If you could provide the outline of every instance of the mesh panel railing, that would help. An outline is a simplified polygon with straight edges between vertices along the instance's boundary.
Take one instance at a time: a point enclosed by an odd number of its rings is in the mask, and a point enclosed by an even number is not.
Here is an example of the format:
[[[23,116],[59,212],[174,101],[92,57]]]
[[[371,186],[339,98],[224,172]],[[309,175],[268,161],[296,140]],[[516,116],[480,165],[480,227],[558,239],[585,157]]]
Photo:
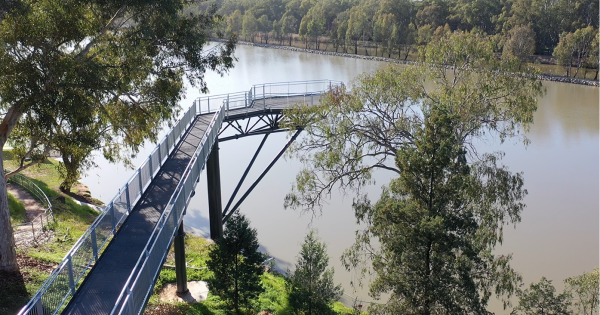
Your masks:
[[[195,116],[197,110],[192,106],[188,110],[153,151],[127,183],[103,210],[90,227],[77,242],[39,290],[19,314],[55,314],[59,312],[67,301],[71,298],[75,291],[77,284],[86,273],[91,264],[97,260],[101,251],[120,226],[143,193],[166,159]]]
[[[91,264],[98,259],[101,250],[120,226],[143,193],[145,188],[156,174],[184,132],[197,114],[216,113],[213,118],[201,142],[184,172],[182,178],[157,224],[144,250],[121,293],[112,313],[139,314],[152,291],[154,281],[166,256],[174,232],[181,221],[185,209],[196,184],[196,180],[207,160],[212,147],[217,138],[220,126],[229,109],[239,108],[252,106],[255,101],[268,98],[316,95],[324,92],[342,82],[323,80],[285,83],[273,83],[253,86],[248,92],[243,92],[199,98],[195,102],[159,144],[131,178],[78,241],[30,302],[18,314],[41,314],[40,310],[50,314],[58,313],[75,292],[77,284]]]
[[[155,279],[167,254],[174,232],[181,221],[189,198],[197,184],[196,180],[207,160],[210,151],[205,148],[211,148],[216,140],[220,126],[224,118],[225,110],[218,110],[209,125],[206,132],[184,172],[180,181],[154,229],[144,250],[126,283],[111,313],[136,314],[140,312],[152,291]]]
[[[325,80],[319,80],[315,81],[304,81],[273,83],[269,83],[257,85],[253,85],[249,91],[207,96],[195,99],[195,103],[200,114],[215,112],[223,103],[226,111],[225,116],[227,117],[230,110],[253,106],[261,106],[266,109],[274,105],[296,102],[296,100],[290,100],[292,97],[305,96],[304,102],[311,105],[315,104],[318,99],[314,97],[330,90],[331,88],[341,86],[343,83],[339,81]],[[268,105],[266,100],[275,98],[280,99],[276,102],[270,101]]]

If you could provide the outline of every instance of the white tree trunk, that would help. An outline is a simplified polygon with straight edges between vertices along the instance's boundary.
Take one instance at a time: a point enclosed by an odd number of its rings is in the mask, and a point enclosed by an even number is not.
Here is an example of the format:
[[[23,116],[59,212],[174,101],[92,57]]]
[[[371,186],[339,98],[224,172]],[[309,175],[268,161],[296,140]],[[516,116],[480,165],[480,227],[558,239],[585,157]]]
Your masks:
[[[19,267],[17,261],[13,231],[11,224],[6,185],[6,180],[3,172],[0,181],[0,272],[4,271],[9,272],[19,272]],[[16,106],[12,106],[7,112],[4,118],[0,124],[0,170],[4,171],[3,158],[3,148],[8,138],[14,127],[19,120],[22,114],[17,108]]]

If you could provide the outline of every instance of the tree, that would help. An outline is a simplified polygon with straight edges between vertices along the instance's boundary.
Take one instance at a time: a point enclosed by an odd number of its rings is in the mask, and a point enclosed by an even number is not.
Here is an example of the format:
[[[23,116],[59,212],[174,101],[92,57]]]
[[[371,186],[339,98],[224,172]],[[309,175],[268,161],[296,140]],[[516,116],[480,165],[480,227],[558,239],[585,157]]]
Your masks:
[[[443,105],[424,110],[424,126],[415,126],[414,143],[399,149],[396,164],[401,173],[384,191],[379,201],[373,207],[367,199],[355,200],[354,206],[357,218],[368,225],[362,240],[344,254],[343,260],[346,265],[353,265],[361,248],[369,248],[375,277],[370,286],[370,294],[377,299],[383,292],[392,294],[388,302],[370,310],[386,314],[483,314],[492,290],[510,291],[514,282],[521,279],[508,265],[511,256],[494,256],[491,252],[500,235],[497,225],[505,223],[517,223],[524,205],[520,202],[527,192],[522,189],[523,181],[520,174],[513,175],[503,168],[497,166],[499,155],[484,155],[480,161],[468,163],[465,149],[454,132],[460,121],[460,116],[453,114]],[[369,238],[376,238],[381,248],[371,246]]]
[[[532,56],[535,50],[535,33],[527,26],[519,26],[512,29],[509,33],[509,38],[506,42],[503,48],[503,56],[506,57],[514,56],[525,62]]]
[[[326,314],[331,311],[330,304],[341,296],[342,290],[340,285],[335,286],[333,282],[334,267],[327,269],[329,259],[325,244],[320,242],[314,231],[310,231],[308,235],[306,236],[296,263],[294,272],[288,271],[288,277],[289,303],[293,310],[298,314],[304,314],[308,315],[317,314]]]
[[[241,34],[243,17],[240,10],[235,10],[233,14],[227,18],[227,33],[232,34],[237,34],[237,35]]]
[[[243,309],[250,309],[252,300],[256,298],[264,289],[261,284],[260,276],[265,271],[260,264],[266,259],[266,255],[257,251],[259,247],[256,230],[250,227],[250,222],[245,216],[236,212],[226,221],[223,237],[217,241],[215,246],[211,247],[207,267],[213,272],[213,276],[208,283],[210,290],[223,299],[230,309],[237,314],[243,313]]]
[[[31,152],[45,152],[47,148],[62,148],[79,146],[80,152],[65,150],[66,163],[80,164],[73,168],[79,171],[87,149],[102,148],[106,157],[113,161],[128,159],[146,139],[154,140],[162,125],[177,113],[185,75],[190,83],[205,92],[204,72],[209,69],[222,73],[233,65],[234,40],[207,52],[202,50],[207,41],[211,28],[219,18],[212,10],[202,14],[181,14],[186,0],[145,0],[126,3],[111,1],[44,0],[40,1],[22,0],[0,19],[0,105],[4,114],[0,124],[0,153],[17,125],[35,126],[24,139],[30,144],[24,146]],[[5,181],[0,181],[0,271],[18,272],[8,208]]]
[[[567,286],[566,291],[572,296],[577,298],[573,303],[579,314],[589,315],[598,314],[599,310],[599,294],[598,290],[600,273],[597,266],[591,273],[584,273],[581,275],[568,278],[564,281]]]
[[[258,22],[253,13],[247,10],[243,17],[242,30],[243,35],[246,41],[249,37],[252,43],[254,43],[255,37],[255,35],[258,30]]]
[[[552,281],[542,277],[538,283],[532,283],[528,289],[523,290],[519,290],[517,294],[519,298],[519,304],[512,313],[528,315],[564,315],[573,314],[568,310],[571,297],[568,292],[557,295],[555,294],[556,288],[552,285]]]
[[[264,38],[266,44],[268,44],[269,33],[272,29],[273,27],[273,23],[269,20],[267,15],[263,15],[257,20],[258,26],[258,30],[260,31],[261,35],[261,42]]]
[[[394,283],[402,285],[415,280],[412,275],[421,277],[420,283],[425,283],[436,276],[444,276],[449,286],[453,278],[459,287],[454,292],[446,286],[439,289],[446,297],[445,304],[428,304],[441,312],[484,309],[490,295],[508,296],[514,291],[519,278],[509,266],[510,256],[494,256],[491,252],[497,242],[502,242],[504,224],[517,224],[524,206],[520,201],[525,194],[520,175],[512,175],[498,163],[501,154],[481,154],[472,147],[474,139],[495,135],[502,140],[518,136],[525,144],[528,140],[522,133],[532,121],[542,84],[533,75],[515,75],[520,65],[518,60],[500,60],[495,57],[491,40],[483,35],[454,32],[429,43],[421,53],[424,62],[416,67],[405,68],[393,66],[360,77],[350,91],[335,89],[322,98],[319,105],[309,107],[298,105],[288,111],[288,125],[305,127],[305,137],[293,146],[293,151],[304,165],[283,206],[317,212],[334,187],[354,196],[357,221],[368,227],[357,235],[356,243],[345,255],[345,267],[366,271],[368,266],[385,269],[391,275],[398,276],[391,282],[374,282],[370,292],[375,296],[385,292],[391,293],[390,307],[413,305],[405,303],[419,293],[425,306],[434,293],[405,290],[406,295],[398,295]],[[431,194],[440,200],[434,209],[417,203],[418,197],[410,188],[408,178],[404,186],[392,183],[387,189],[389,198],[385,194],[373,208],[361,188],[371,183],[371,174],[376,169],[392,172],[397,176],[405,176],[407,152],[425,156],[427,146],[437,143],[423,135],[428,128],[428,117],[435,113],[451,115],[451,142],[459,146],[450,160],[466,159],[467,166],[450,164],[430,168],[441,173],[425,182],[438,185]],[[426,256],[414,254],[414,262],[406,265],[395,259],[374,261],[369,253],[388,253],[395,258],[401,256],[402,244],[421,250],[429,245],[425,241],[428,232],[436,240],[438,256],[434,274],[429,275],[424,270]],[[468,174],[457,173],[458,179],[469,182],[470,186],[460,182],[444,187],[451,178],[453,168],[468,169]],[[398,222],[382,220],[376,225],[373,218],[376,213],[397,216]],[[405,225],[407,236],[395,234],[392,224]],[[373,237],[383,245],[379,251],[371,246]],[[411,224],[421,224],[424,230],[411,232]],[[405,213],[412,221],[403,223],[401,209],[406,209]],[[469,294],[451,299],[453,292]],[[457,243],[448,245],[453,232]],[[486,264],[489,271],[477,274]],[[380,229],[382,236],[375,235],[373,229]],[[536,72],[525,65],[525,73]],[[386,243],[380,238],[389,237],[391,243]],[[424,167],[414,173],[429,171]],[[442,251],[447,244],[451,252]],[[393,204],[407,202],[403,207]]]
[[[563,33],[560,38],[558,45],[554,48],[553,55],[557,60],[557,64],[565,66],[566,76],[570,76],[573,63],[573,56],[576,50],[576,46],[574,37],[572,33]]]

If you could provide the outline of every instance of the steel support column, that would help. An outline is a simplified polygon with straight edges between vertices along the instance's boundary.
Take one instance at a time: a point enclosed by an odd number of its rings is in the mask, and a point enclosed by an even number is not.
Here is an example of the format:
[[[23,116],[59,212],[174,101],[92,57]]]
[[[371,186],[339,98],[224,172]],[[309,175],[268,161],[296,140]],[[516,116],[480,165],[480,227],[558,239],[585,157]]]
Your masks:
[[[223,233],[222,214],[221,191],[220,179],[219,156],[219,150],[218,141],[216,141],[209,156],[206,169],[209,207],[209,215],[211,239],[218,240],[222,237]]]
[[[187,282],[186,264],[185,249],[184,236],[185,236],[183,224],[183,220],[182,220],[177,230],[177,233],[174,239],[175,264],[177,289],[176,293],[178,296],[182,296],[188,293]]]

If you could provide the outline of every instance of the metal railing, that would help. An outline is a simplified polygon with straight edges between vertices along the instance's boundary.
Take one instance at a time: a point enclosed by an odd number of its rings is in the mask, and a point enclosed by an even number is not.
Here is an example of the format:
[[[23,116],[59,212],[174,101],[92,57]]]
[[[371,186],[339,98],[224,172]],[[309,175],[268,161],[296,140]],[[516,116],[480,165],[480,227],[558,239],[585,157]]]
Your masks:
[[[23,188],[33,196],[37,200],[38,200],[44,209],[45,211],[29,222],[16,225],[19,226],[31,226],[31,232],[35,241],[36,239],[36,235],[41,235],[46,227],[50,224],[50,220],[54,221],[51,202],[45,193],[33,182],[23,175],[19,174],[16,174],[8,178],[8,183],[13,183]],[[26,233],[30,233],[29,229],[23,229],[19,230],[15,230],[13,234]]]
[[[97,260],[103,248],[119,228],[152,180],[187,128],[196,116],[197,110],[196,106],[191,106],[183,116],[152,152],[96,219],[88,229],[80,238],[26,306],[18,314],[56,314],[61,311],[66,302],[73,296],[80,281],[92,263]]]
[[[182,219],[185,210],[196,185],[196,181],[207,160],[213,145],[217,138],[221,124],[230,110],[245,107],[256,106],[255,100],[263,100],[263,107],[265,98],[286,98],[321,94],[341,82],[325,80],[309,81],[255,85],[247,92],[242,92],[197,98],[189,109],[131,178],[78,241],[28,304],[18,314],[55,314],[60,312],[65,304],[74,294],[78,284],[91,264],[98,259],[102,249],[118,229],[150,183],[184,132],[197,114],[215,113],[204,136],[184,172],[181,180],[157,223],[147,244],[116,302],[111,314],[139,314],[151,293],[154,283],[166,256],[175,231]]]
[[[297,102],[295,98],[300,96],[304,96],[304,103],[312,105],[318,100],[315,96],[325,93],[333,87],[341,86],[344,83],[340,81],[324,80],[317,80],[315,81],[302,81],[258,84],[252,86],[248,91],[206,96],[198,98],[193,102],[198,108],[199,114],[210,113],[214,111],[223,104],[225,107],[225,117],[229,116],[229,110],[252,107],[251,106],[262,109],[268,109],[274,105],[291,104]],[[266,99],[273,99],[275,98],[279,100],[275,103],[272,101],[267,103]]]
[[[144,250],[126,283],[113,309],[111,314],[138,314],[143,308],[153,289],[154,283],[168,252],[174,233],[181,222],[185,210],[197,183],[196,179],[198,178],[208,158],[213,145],[217,139],[219,130],[225,113],[223,104],[216,112],[208,127],[206,132],[188,164],[180,181],[154,229]]]

